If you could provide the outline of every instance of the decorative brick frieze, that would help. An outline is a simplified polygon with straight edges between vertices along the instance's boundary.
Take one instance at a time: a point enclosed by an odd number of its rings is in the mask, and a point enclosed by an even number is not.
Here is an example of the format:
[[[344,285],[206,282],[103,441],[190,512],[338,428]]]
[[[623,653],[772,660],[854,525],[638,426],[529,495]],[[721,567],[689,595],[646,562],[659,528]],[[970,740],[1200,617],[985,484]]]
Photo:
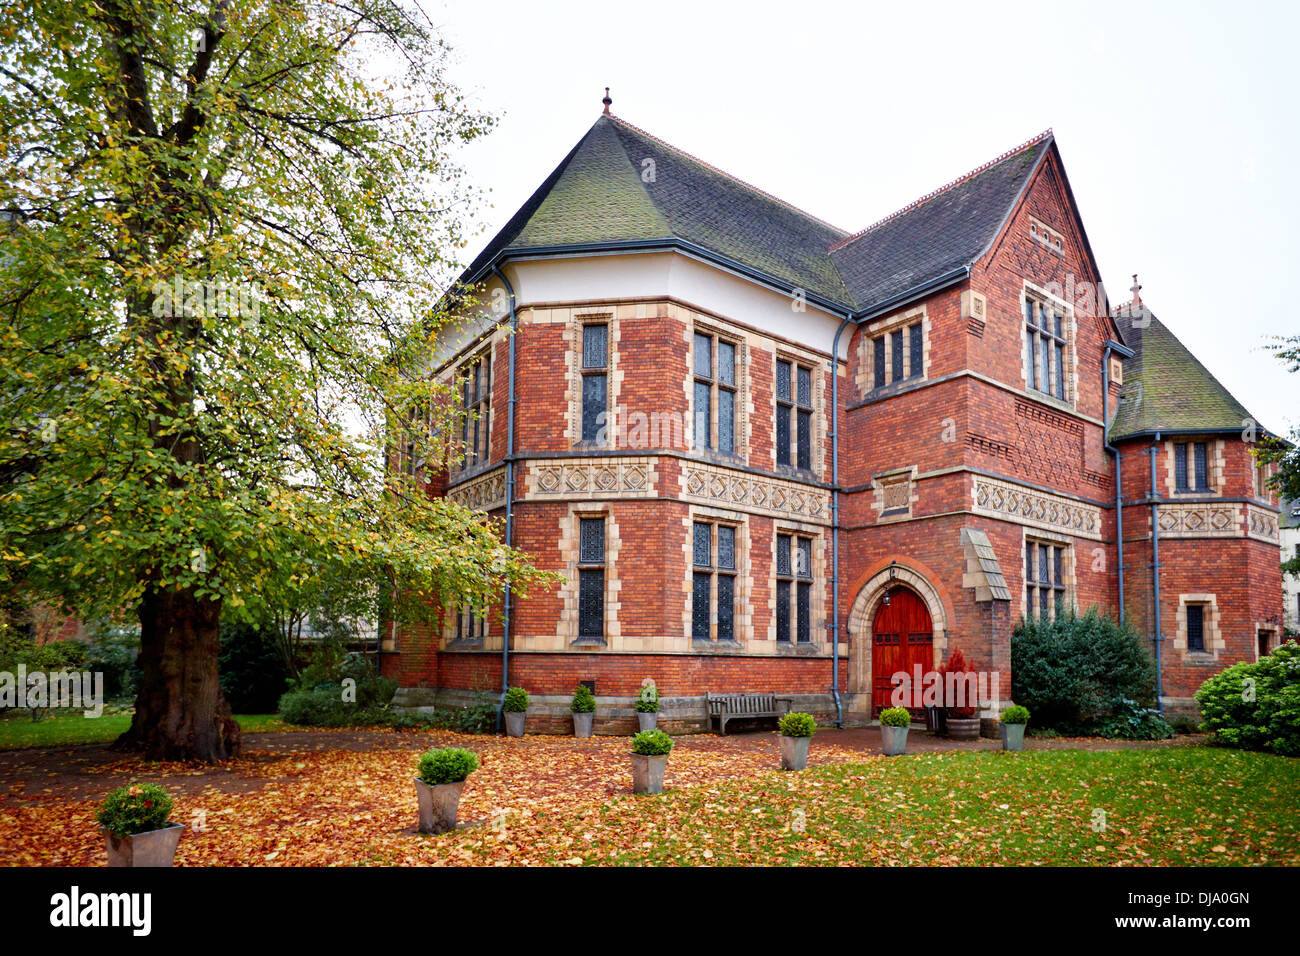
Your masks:
[[[457,504],[486,512],[496,508],[504,507],[506,498],[506,478],[504,465],[498,467],[473,479],[457,485],[447,491],[447,498]]]
[[[973,484],[974,512],[1029,526],[1097,540],[1101,539],[1101,509],[1095,506],[997,479],[975,476]]]
[[[1231,503],[1198,503],[1161,504],[1157,508],[1157,519],[1161,536],[1173,538],[1194,538],[1239,537],[1243,533],[1242,516],[1239,504]]]
[[[691,501],[756,512],[775,517],[806,521],[826,525],[830,518],[830,491],[792,481],[762,477],[720,466],[683,462],[680,480],[680,496]]]
[[[639,498],[654,495],[657,479],[655,455],[563,459],[539,459],[528,461],[524,483],[524,495],[529,498],[561,500],[598,497]]]
[[[1247,535],[1252,538],[1272,544],[1280,544],[1280,535],[1278,517],[1277,513],[1252,505],[1246,504]]]

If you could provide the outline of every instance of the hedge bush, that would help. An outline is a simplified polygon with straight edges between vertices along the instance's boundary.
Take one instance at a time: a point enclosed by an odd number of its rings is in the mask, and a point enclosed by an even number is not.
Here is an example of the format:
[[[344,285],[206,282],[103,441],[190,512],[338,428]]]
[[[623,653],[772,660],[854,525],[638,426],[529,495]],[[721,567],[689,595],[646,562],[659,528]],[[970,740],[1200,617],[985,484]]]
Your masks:
[[[579,684],[575,690],[571,703],[571,713],[593,713],[596,709],[596,702],[593,692],[584,684]]]
[[[670,736],[662,730],[655,729],[639,732],[633,737],[632,752],[639,755],[667,755],[673,747],[673,742]]]
[[[462,748],[448,747],[446,748],[433,748],[421,755],[419,759],[417,776],[423,782],[432,786],[464,781],[472,773],[478,769],[479,761],[475,753]]]
[[[523,713],[528,710],[529,696],[525,689],[517,687],[507,689],[505,696],[503,708],[506,713]]]
[[[278,701],[289,685],[291,676],[280,651],[274,634],[250,624],[228,622],[222,624],[220,633],[219,666],[219,679],[222,691],[234,713],[259,714],[275,711]]]
[[[798,712],[792,712],[784,715],[779,719],[778,726],[780,734],[784,736],[797,738],[814,736],[816,729],[816,724],[814,719],[810,714]]]
[[[1002,712],[1000,720],[1004,724],[1028,724],[1030,713],[1026,707],[1019,705],[1013,705]]]
[[[161,785],[133,782],[127,786],[116,788],[108,794],[97,814],[97,821],[115,836],[120,837],[154,831],[166,826],[173,808],[173,800]]]
[[[882,710],[879,719],[882,726],[899,727],[909,727],[911,722],[911,716],[908,710],[902,707],[893,707]]]
[[[1083,615],[1065,614],[1052,621],[1023,619],[1013,632],[1011,645],[1012,697],[1033,712],[1036,727],[1069,734],[1114,733],[1132,729],[1134,709],[1124,701],[1132,701],[1142,709],[1154,704],[1155,676],[1153,661],[1144,642],[1134,631],[1091,609]]]
[[[1202,713],[1204,729],[1212,734],[1215,741],[1233,747],[1266,751],[1287,756],[1300,756],[1300,645],[1287,641],[1258,661],[1234,665],[1207,679],[1197,691],[1195,697]]]

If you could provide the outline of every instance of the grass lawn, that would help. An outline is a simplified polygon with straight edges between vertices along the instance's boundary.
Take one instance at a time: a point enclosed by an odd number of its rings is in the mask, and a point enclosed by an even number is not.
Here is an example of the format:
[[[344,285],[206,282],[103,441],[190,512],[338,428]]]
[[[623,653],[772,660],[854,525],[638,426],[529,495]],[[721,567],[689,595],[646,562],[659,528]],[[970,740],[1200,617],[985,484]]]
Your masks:
[[[25,711],[0,718],[0,749],[7,749],[110,742],[129,728],[131,713],[105,713],[97,718],[87,718],[82,713],[49,715],[34,723]],[[235,715],[241,730],[246,733],[289,729],[274,715]]]
[[[471,830],[443,839],[468,860],[619,865],[1125,865],[1300,864],[1300,761],[1262,754],[1205,748],[1151,751],[1060,751],[1017,754],[961,752],[928,754],[817,767],[797,774],[771,773],[709,787],[682,788],[656,797],[627,797],[570,814],[538,814],[524,822],[508,824],[501,839]]]

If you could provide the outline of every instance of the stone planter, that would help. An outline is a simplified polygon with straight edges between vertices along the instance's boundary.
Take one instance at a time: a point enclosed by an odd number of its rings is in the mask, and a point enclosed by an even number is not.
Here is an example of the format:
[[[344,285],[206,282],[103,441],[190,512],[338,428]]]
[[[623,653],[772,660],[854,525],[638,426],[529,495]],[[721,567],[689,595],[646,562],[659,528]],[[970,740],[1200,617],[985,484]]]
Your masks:
[[[948,716],[946,720],[947,736],[954,740],[978,740],[980,733],[980,720],[977,716],[968,718]]]
[[[638,727],[639,731],[643,731],[656,729],[658,716],[657,712],[643,712],[637,711]]]
[[[902,727],[888,726],[881,724],[881,728],[883,754],[887,756],[895,756],[904,754],[906,750],[906,743],[909,727]]]
[[[1023,742],[1026,725],[1001,723],[1001,737],[1003,750],[1010,751],[1023,751]]]
[[[117,838],[104,827],[100,827],[105,839],[109,867],[172,867],[179,838],[185,826],[178,823],[171,823],[162,828]]]
[[[456,828],[459,802],[465,781],[438,785],[430,785],[416,777],[415,782],[419,807],[419,833],[441,833]]]
[[[807,759],[812,737],[792,737],[779,735],[781,765],[783,770],[796,771],[804,770],[807,765]]]
[[[506,732],[509,737],[522,737],[524,733],[526,716],[526,712],[506,712],[504,715],[505,720]]]
[[[586,713],[573,713],[574,732],[574,736],[580,738],[588,738],[592,736],[592,730],[594,719],[594,712]]]
[[[643,755],[632,753],[633,791],[637,794],[658,794],[662,792],[668,755]]]

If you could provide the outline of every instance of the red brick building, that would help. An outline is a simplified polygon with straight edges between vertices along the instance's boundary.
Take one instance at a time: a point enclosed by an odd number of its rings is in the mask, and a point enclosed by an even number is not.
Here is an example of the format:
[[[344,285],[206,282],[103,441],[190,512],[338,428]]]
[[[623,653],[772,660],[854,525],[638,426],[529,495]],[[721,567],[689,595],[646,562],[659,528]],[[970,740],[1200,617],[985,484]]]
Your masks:
[[[502,517],[511,542],[566,578],[564,585],[485,609],[449,609],[441,628],[390,628],[382,660],[406,704],[456,704],[473,691],[523,685],[534,696],[532,726],[568,727],[567,700],[579,680],[595,685],[598,730],[632,727],[631,700],[647,676],[660,686],[667,725],[702,726],[705,692],[773,691],[824,717],[866,721],[880,705],[894,671],[937,667],[958,646],[980,669],[1000,674],[1000,703],[1010,701],[1010,633],[1021,616],[1097,606],[1155,635],[1152,547],[1158,547],[1162,696],[1181,706],[1211,670],[1255,655],[1275,633],[1281,602],[1276,502],[1253,470],[1240,407],[1155,319],[1134,305],[1113,315],[1053,136],[1041,135],[859,233],[848,235],[605,113],[466,271],[467,282],[484,284],[479,308],[441,342],[436,375],[456,383],[467,411],[464,458],[447,473],[426,475],[432,490]],[[1159,481],[1148,486],[1152,448]]]

